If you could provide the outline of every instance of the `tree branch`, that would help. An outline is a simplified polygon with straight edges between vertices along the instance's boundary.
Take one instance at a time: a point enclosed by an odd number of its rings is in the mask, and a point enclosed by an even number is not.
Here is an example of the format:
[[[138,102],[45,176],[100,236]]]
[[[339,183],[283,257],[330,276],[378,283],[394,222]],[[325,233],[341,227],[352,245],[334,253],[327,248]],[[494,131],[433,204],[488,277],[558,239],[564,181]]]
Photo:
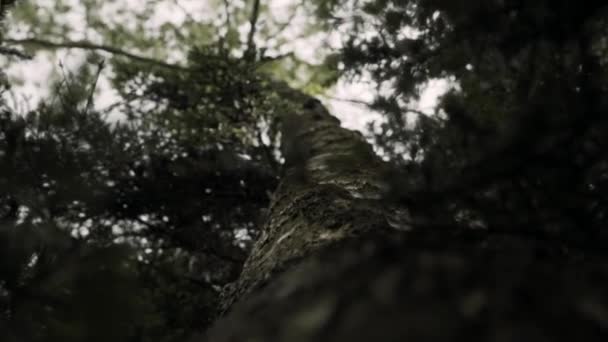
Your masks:
[[[194,17],[190,14],[188,10],[182,6],[179,2],[179,0],[173,0],[174,5],[180,9],[186,17],[186,18],[192,22],[197,22]]]
[[[285,22],[280,23],[276,23],[278,24],[278,28],[276,32],[269,36],[268,39],[272,39],[277,37],[282,33],[284,32],[287,27],[292,24],[292,22],[295,18],[299,9],[303,6],[301,2],[296,3],[294,6],[293,12],[290,15]]]
[[[225,19],[225,23],[227,30],[230,30],[231,26],[232,26],[231,21],[231,17],[230,13],[229,4],[228,0],[224,0],[224,8],[226,17]]]
[[[371,103],[364,101],[356,99],[344,98],[336,97],[328,95],[321,95],[324,97],[331,100],[339,101],[343,102],[350,103],[367,107],[370,109],[374,110],[375,109],[373,103]],[[431,118],[432,114],[423,112],[423,111],[411,108],[407,108],[403,111],[408,114],[412,114],[423,117]]]
[[[183,71],[191,71],[190,68],[175,64],[171,64],[166,62],[143,56],[137,55],[111,46],[96,44],[85,41],[71,41],[55,42],[33,38],[27,38],[23,39],[5,39],[4,42],[8,44],[19,45],[30,45],[37,46],[49,49],[80,49],[96,51],[102,51],[110,53],[114,55],[126,57],[133,60],[145,63],[156,65],[161,67]]]
[[[102,59],[99,63],[95,78],[90,91],[85,108],[85,115],[89,110],[93,103],[93,99],[94,93],[96,89],[99,78],[104,67],[105,60]]]
[[[256,27],[259,16],[260,0],[254,0],[252,11],[250,18],[250,30],[248,34],[247,46],[247,50],[245,52],[244,56],[246,60],[253,61],[255,57],[255,50],[256,48],[254,39],[256,31]]]
[[[31,60],[32,58],[33,57],[23,52],[13,48],[8,47],[0,46],[0,54],[10,56],[16,57],[25,60]]]

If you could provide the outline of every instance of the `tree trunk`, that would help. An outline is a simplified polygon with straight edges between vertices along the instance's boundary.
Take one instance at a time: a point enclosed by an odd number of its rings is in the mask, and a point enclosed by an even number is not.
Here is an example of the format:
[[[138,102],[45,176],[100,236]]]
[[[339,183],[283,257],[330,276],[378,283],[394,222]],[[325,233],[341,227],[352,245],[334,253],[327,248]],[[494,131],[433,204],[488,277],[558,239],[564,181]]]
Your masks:
[[[286,113],[281,119],[282,153],[285,159],[284,172],[279,186],[274,194],[266,222],[238,280],[224,298],[224,306],[227,310],[233,302],[262,286],[277,273],[286,269],[295,262],[329,246],[370,231],[381,231],[390,226],[388,222],[395,223],[396,213],[383,206],[380,200],[388,186],[382,179],[385,167],[361,134],[342,128],[338,119],[330,115],[318,100],[295,91],[283,90],[283,94],[298,102],[291,113]]]
[[[607,273],[600,257],[577,259],[577,253],[545,242],[507,236],[488,236],[478,232],[460,232],[410,229],[407,210],[390,207],[382,199],[388,188],[386,167],[360,134],[341,128],[338,121],[316,100],[300,94],[301,107],[283,118],[282,131],[286,171],[272,201],[267,220],[238,280],[226,293],[224,304],[225,314],[208,333],[207,341],[370,341],[454,341],[463,339],[497,341],[533,341],[601,340],[608,336]]]

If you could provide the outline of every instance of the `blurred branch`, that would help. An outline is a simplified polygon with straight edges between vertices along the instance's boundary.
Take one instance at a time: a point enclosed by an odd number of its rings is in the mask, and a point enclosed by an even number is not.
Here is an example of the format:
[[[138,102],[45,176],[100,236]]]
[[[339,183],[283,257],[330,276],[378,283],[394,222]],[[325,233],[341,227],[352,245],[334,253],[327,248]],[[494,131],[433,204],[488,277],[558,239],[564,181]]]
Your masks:
[[[231,26],[231,18],[229,8],[229,2],[228,0],[224,0],[224,7],[226,18],[225,23],[227,31],[228,30],[230,30]]]
[[[13,48],[2,46],[0,46],[0,54],[10,56],[16,57],[20,59],[27,60],[31,60],[32,56],[25,53],[19,50]]]
[[[266,56],[264,55],[265,49],[261,49],[261,54],[259,62],[261,64],[269,63],[277,61],[283,59],[287,58],[291,58],[295,59],[296,57],[294,52],[293,51],[275,56]]]
[[[250,29],[248,34],[247,47],[244,56],[246,60],[253,61],[255,57],[256,48],[254,39],[256,32],[256,28],[259,16],[260,0],[254,0],[252,11],[250,18]]]
[[[284,32],[287,27],[292,24],[292,22],[295,18],[299,9],[303,6],[303,3],[299,2],[295,5],[295,6],[292,12],[285,22],[280,23],[276,23],[278,24],[278,28],[276,32],[269,36],[267,40],[272,39],[277,37]]]
[[[190,12],[179,3],[179,0],[173,0],[174,5],[180,9],[187,18],[189,20],[192,22],[197,22],[194,17],[190,14]]]
[[[102,69],[103,71],[105,60],[102,59],[99,63],[94,81],[91,87],[90,93],[85,107],[85,114],[89,112],[88,111],[92,105],[93,101],[94,92],[97,86]]]
[[[367,107],[371,109],[373,105],[374,104],[365,101],[354,99],[349,99],[336,97],[328,95],[322,95],[325,97],[331,100],[350,103],[359,105]]]
[[[110,53],[114,55],[126,57],[133,60],[172,69],[183,71],[191,71],[190,68],[182,66],[176,64],[172,64],[151,58],[138,55],[111,46],[95,44],[87,41],[71,41],[55,42],[33,38],[26,38],[24,39],[5,39],[4,42],[8,44],[23,45],[30,45],[37,46],[49,49],[60,49],[64,48],[71,49],[80,49],[96,51],[102,51]]]
[[[355,99],[351,99],[335,97],[328,95],[322,95],[325,97],[331,100],[339,101],[344,102],[350,103],[367,107],[370,109],[375,110],[374,105],[371,103],[364,101]],[[405,113],[409,113],[417,115],[423,117],[431,118],[431,114],[415,109],[410,108],[406,108],[404,111]]]

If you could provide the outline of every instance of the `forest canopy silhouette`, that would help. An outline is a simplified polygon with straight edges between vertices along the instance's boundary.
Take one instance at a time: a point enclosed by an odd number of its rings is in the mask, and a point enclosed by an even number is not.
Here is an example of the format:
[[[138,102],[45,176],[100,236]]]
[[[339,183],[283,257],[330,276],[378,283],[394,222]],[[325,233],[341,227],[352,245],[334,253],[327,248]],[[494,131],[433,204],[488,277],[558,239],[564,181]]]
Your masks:
[[[144,1],[137,7],[118,1],[0,1],[0,56],[0,334],[2,341],[182,341],[195,340],[226,341],[283,341],[444,340],[603,340],[608,334],[606,246],[608,242],[608,6],[604,1],[508,0],[476,1],[422,0],[207,1],[195,12],[188,1]],[[290,244],[297,254],[269,268],[260,281],[250,272],[266,242]],[[336,128],[353,113],[328,113],[334,102],[345,102],[375,116],[363,133]],[[52,71],[37,91],[41,100],[31,104],[22,98],[28,69],[50,66]],[[367,84],[373,99],[335,99],[334,89],[345,84]],[[295,240],[318,215],[325,226],[320,245]],[[272,228],[290,206],[299,208],[294,228],[273,238]],[[433,108],[420,108],[421,95],[437,80],[446,85]],[[296,284],[311,291],[297,296],[277,298],[281,284]],[[306,126],[331,133],[308,145]],[[308,197],[325,205],[302,205]],[[324,171],[322,182],[310,174]],[[458,317],[445,313],[458,306]],[[298,202],[286,197],[303,193]],[[292,312],[307,307],[306,315]],[[313,306],[319,296],[328,300]]]

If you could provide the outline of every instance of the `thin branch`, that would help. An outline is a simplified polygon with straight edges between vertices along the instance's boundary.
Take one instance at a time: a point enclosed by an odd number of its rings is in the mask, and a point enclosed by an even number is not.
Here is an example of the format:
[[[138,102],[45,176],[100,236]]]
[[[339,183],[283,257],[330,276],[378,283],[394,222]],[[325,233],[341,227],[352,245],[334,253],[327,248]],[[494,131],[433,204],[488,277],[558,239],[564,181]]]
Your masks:
[[[72,41],[54,42],[33,38],[28,38],[24,39],[5,39],[4,42],[8,44],[23,45],[33,45],[51,49],[60,49],[64,48],[71,49],[79,49],[108,52],[114,55],[126,57],[133,60],[145,63],[152,64],[166,68],[184,71],[191,71],[190,68],[182,66],[176,64],[172,64],[151,58],[138,55],[111,46],[96,44],[85,41]]]
[[[99,80],[100,75],[104,67],[105,60],[102,59],[99,63],[98,66],[95,79],[92,85],[87,101],[84,112],[87,114],[93,102],[93,100],[94,92],[97,86],[97,84]]]
[[[263,54],[261,54],[259,62],[261,64],[269,63],[277,61],[282,59],[289,58],[294,58],[295,60],[295,53],[292,51],[287,53],[278,55],[276,56],[267,56]]]
[[[340,101],[368,107],[370,109],[375,110],[373,104],[365,101],[355,99],[351,99],[335,97],[328,95],[322,95],[325,97],[331,100]],[[414,114],[418,116],[430,118],[439,118],[437,117],[432,117],[432,114],[426,113],[420,110],[409,108],[407,108],[403,111],[408,114]]]
[[[296,4],[292,12],[285,22],[281,23],[277,23],[278,25],[277,31],[268,37],[268,39],[272,39],[277,37],[282,33],[283,33],[285,29],[291,25],[297,14],[299,9],[304,5],[300,2]]]
[[[255,38],[257,22],[258,22],[259,14],[260,0],[254,0],[252,11],[250,18],[250,30],[248,34],[247,46],[247,50],[245,52],[244,57],[250,61],[253,61],[255,56],[255,50],[256,48],[254,38]]]
[[[325,97],[331,100],[339,101],[344,102],[365,106],[371,109],[373,105],[374,104],[365,101],[354,99],[341,98],[328,95],[322,95]]]
[[[179,0],[173,0],[174,5],[180,9],[188,19],[189,20],[192,22],[197,22],[194,17],[190,14],[190,12],[179,3]]]
[[[224,0],[224,6],[226,18],[225,23],[227,30],[229,31],[231,27],[231,17],[229,9],[229,0]]]
[[[62,73],[63,79],[61,83],[59,83],[59,85],[57,89],[58,93],[58,98],[63,108],[67,108],[68,106],[66,103],[64,98],[60,92],[62,91],[61,87],[66,86],[66,90],[70,84],[70,78],[64,67],[63,63],[60,59],[59,62],[59,67]],[[67,94],[67,89],[66,92]]]

